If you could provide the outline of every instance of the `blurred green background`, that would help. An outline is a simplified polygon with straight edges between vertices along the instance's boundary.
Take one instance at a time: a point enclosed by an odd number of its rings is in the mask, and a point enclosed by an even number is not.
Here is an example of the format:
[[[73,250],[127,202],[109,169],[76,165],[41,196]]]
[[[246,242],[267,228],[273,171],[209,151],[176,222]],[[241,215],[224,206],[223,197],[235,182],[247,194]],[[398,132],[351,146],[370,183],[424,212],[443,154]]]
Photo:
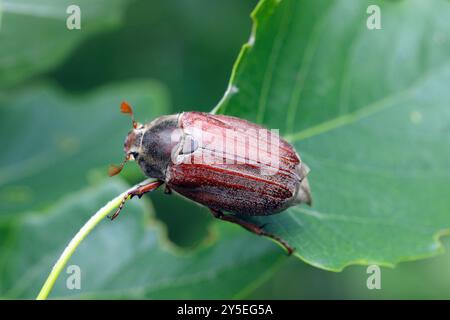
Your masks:
[[[19,248],[32,248],[32,242],[16,246],[21,224],[39,224],[37,217],[66,195],[93,186],[106,179],[104,173],[109,162],[119,162],[122,157],[122,142],[130,126],[129,120],[119,114],[118,107],[121,100],[129,100],[136,109],[138,121],[148,120],[160,114],[191,110],[209,111],[221,98],[227,86],[233,64],[243,43],[248,39],[252,24],[249,14],[257,4],[256,0],[134,1],[98,1],[97,6],[83,16],[81,31],[67,31],[64,27],[65,22],[51,12],[65,9],[65,3],[55,6],[53,1],[0,1],[4,9],[0,34],[0,105],[2,153],[1,161],[0,276],[0,297],[32,297],[32,293],[27,293],[27,279],[11,271],[13,260],[23,264],[33,256],[40,256],[40,246],[28,252],[18,252]],[[400,298],[422,298],[429,299],[450,298],[450,253],[423,261],[402,263],[394,269],[382,268],[382,290],[367,290],[366,283],[366,266],[351,266],[339,274],[314,268],[295,258],[284,259],[258,279],[241,297],[267,299]],[[167,197],[161,190],[145,198],[152,201],[156,217],[167,226],[169,240],[176,245],[192,251],[211,237],[208,226],[213,220],[205,209],[177,197]],[[129,164],[121,178],[130,184],[139,182],[143,178],[136,166]],[[47,264],[48,268],[42,267],[38,279],[44,278],[51,264]],[[39,30],[28,39],[27,27]],[[54,32],[53,23],[62,25],[60,34]],[[79,223],[71,228],[65,239],[80,227]],[[198,297],[203,295],[190,295],[188,290],[184,297]],[[50,230],[46,236],[50,242],[53,234]],[[49,25],[43,26],[40,19],[46,19]],[[16,282],[21,282],[21,289],[14,288]],[[274,254],[278,257],[283,255],[278,251]]]

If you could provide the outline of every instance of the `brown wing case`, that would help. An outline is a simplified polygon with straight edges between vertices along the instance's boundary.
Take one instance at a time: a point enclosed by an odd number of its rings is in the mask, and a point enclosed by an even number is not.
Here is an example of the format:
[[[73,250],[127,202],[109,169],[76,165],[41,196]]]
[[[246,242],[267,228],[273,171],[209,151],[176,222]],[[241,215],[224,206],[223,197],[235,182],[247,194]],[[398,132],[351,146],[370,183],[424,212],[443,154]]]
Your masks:
[[[185,112],[179,119],[179,126],[183,131],[183,137],[180,149],[169,166],[167,172],[167,183],[169,187],[184,196],[213,209],[248,215],[267,215],[279,212],[299,202],[298,194],[301,182],[307,173],[302,166],[299,157],[291,145],[281,138],[276,133],[242,119],[223,115],[214,115],[198,112]]]

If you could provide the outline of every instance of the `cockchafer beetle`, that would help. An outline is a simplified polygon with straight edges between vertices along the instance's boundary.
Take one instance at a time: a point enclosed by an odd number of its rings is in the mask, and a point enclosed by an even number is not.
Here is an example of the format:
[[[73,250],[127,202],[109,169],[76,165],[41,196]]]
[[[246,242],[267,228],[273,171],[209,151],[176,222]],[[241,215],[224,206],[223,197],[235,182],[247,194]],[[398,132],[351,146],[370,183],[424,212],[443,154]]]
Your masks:
[[[259,226],[244,220],[240,216],[258,216],[278,213],[292,206],[304,203],[311,205],[312,199],[309,185],[306,177],[309,171],[308,167],[302,162],[294,147],[275,133],[248,121],[235,117],[223,115],[216,115],[200,112],[187,112],[159,117],[146,124],[139,124],[134,120],[132,108],[125,101],[121,105],[121,112],[131,114],[133,127],[126,137],[124,145],[125,159],[120,166],[110,165],[109,176],[117,175],[128,160],[135,160],[145,175],[157,180],[134,188],[126,194],[117,210],[110,218],[115,219],[119,214],[128,199],[152,191],[165,184],[167,194],[174,191],[185,197],[208,207],[216,218],[238,224],[256,234],[269,237],[281,243],[290,254],[294,250],[286,241],[275,235],[264,230],[264,226]]]

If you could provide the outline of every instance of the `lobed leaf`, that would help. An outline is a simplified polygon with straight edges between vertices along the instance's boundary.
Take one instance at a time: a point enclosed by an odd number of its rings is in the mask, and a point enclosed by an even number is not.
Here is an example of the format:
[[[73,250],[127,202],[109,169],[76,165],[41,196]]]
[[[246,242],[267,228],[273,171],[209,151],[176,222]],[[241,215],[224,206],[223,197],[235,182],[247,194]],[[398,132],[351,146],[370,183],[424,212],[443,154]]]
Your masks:
[[[296,206],[278,215],[253,219],[266,224],[268,230],[281,236],[297,249],[295,255],[316,267],[337,271],[350,264],[378,264],[391,266],[401,261],[431,256],[443,251],[438,238],[450,231],[450,177],[448,167],[450,163],[450,92],[447,87],[450,82],[450,2],[442,0],[424,2],[419,0],[405,1],[320,1],[268,0],[261,2],[253,13],[254,29],[249,41],[243,48],[234,68],[230,83],[231,93],[218,106],[216,111],[249,119],[271,128],[278,128],[294,144],[302,159],[312,169],[309,176],[313,197],[313,207]],[[370,30],[366,27],[367,7],[372,3],[380,6],[382,17],[382,30]]]

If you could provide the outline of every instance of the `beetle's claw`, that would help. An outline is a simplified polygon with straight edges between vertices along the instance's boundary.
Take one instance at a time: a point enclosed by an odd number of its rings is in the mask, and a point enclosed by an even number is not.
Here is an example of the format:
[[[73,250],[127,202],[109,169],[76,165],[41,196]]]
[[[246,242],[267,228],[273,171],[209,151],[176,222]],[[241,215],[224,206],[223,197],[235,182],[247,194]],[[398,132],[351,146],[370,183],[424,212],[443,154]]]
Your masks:
[[[281,239],[279,239],[280,244],[284,247],[285,251],[287,256],[291,256],[295,250],[295,248],[291,247],[287,242]]]

